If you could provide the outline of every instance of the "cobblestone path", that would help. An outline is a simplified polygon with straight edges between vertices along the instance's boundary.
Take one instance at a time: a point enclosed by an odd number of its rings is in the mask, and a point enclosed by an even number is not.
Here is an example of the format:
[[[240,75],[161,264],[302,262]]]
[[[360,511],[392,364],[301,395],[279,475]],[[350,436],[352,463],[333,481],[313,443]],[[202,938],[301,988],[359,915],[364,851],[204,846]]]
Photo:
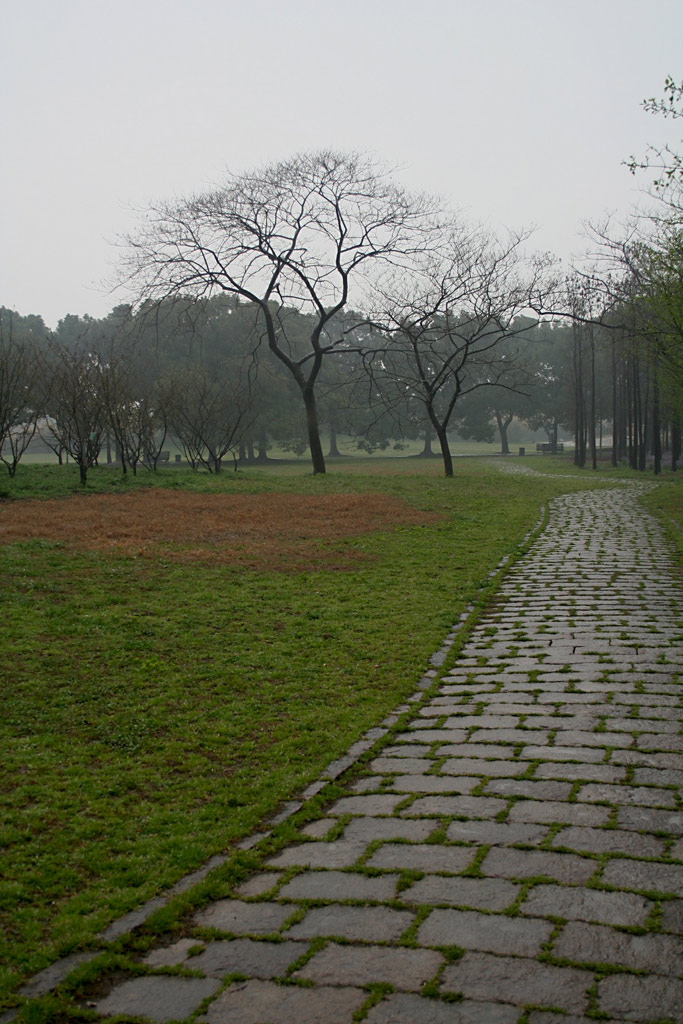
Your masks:
[[[430,701],[415,702],[404,731],[395,735],[323,818],[302,827],[300,841],[281,851],[230,896],[195,913],[193,935],[146,956],[147,975],[121,981],[95,1005],[99,1014],[129,1013],[162,1021],[189,1017],[211,1024],[443,1024],[575,1024],[592,1019],[645,1022],[683,1021],[683,894],[681,682],[681,597],[655,524],[638,505],[634,487],[565,496],[551,503],[549,527],[506,576],[499,594]],[[163,974],[172,965],[195,973]]]

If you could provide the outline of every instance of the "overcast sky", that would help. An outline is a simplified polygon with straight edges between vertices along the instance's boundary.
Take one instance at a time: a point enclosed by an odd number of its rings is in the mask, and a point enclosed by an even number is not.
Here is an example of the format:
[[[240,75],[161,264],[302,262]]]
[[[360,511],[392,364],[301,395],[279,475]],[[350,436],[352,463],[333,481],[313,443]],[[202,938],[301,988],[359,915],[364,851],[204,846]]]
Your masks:
[[[581,223],[613,210],[624,214],[637,202],[642,180],[635,181],[621,163],[650,144],[676,140],[681,128],[641,111],[642,98],[661,94],[665,75],[683,78],[683,2],[673,0],[192,0],[0,0],[0,231],[0,305],[43,316],[51,327],[66,313],[105,315],[120,299],[104,288],[117,260],[116,237],[134,227],[135,211],[151,201],[200,191],[218,182],[225,167],[238,172],[305,151],[326,148],[367,151],[399,168],[398,177],[410,188],[437,193],[475,220],[515,228],[537,225],[535,244],[566,259],[582,248]]]

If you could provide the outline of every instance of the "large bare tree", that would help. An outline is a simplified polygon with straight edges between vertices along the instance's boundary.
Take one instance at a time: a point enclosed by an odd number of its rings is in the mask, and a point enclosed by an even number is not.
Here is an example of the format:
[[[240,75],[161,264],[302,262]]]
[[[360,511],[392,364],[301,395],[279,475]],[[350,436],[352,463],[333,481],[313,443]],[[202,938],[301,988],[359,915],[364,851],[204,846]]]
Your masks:
[[[367,278],[391,265],[407,267],[413,255],[428,245],[434,225],[435,204],[426,198],[411,196],[396,184],[387,171],[365,156],[333,152],[319,152],[300,156],[244,174],[229,174],[221,186],[200,196],[155,206],[148,211],[139,232],[130,239],[124,274],[141,299],[160,299],[177,293],[201,296],[223,291],[254,303],[260,311],[264,339],[273,355],[284,364],[296,382],[303,401],[314,474],[325,472],[315,388],[325,357],[343,343],[343,337],[331,337],[325,329],[351,300],[360,307]],[[306,332],[302,333],[302,317],[286,313],[291,310],[308,315]]]

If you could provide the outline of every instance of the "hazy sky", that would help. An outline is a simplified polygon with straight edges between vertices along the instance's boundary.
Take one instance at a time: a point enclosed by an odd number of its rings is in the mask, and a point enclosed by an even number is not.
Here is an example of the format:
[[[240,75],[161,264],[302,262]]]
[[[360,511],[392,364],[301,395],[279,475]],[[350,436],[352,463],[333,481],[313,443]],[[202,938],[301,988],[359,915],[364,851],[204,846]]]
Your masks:
[[[405,186],[443,195],[450,204],[493,226],[537,226],[536,245],[566,258],[582,248],[581,223],[610,211],[626,212],[637,200],[639,187],[621,162],[650,144],[678,138],[677,126],[642,112],[640,100],[661,93],[665,75],[683,78],[683,2],[675,0],[220,0],[0,0],[0,226],[0,305],[42,315],[51,327],[66,313],[105,315],[120,299],[103,288],[117,260],[116,237],[134,227],[135,210],[154,200],[200,191],[218,182],[224,169],[245,170],[304,151],[325,148],[368,151],[397,167]]]

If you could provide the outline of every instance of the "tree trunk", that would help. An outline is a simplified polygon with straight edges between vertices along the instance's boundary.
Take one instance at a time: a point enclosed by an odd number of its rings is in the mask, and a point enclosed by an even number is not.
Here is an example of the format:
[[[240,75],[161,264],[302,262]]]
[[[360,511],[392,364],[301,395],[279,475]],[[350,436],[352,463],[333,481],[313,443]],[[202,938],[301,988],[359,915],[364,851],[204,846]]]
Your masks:
[[[432,449],[432,440],[433,434],[431,426],[428,424],[425,429],[423,449],[420,454],[421,457],[433,457],[434,453]]]
[[[671,460],[671,468],[673,472],[677,471],[678,464],[681,454],[681,428],[680,421],[677,417],[672,423],[671,432],[672,437],[671,442],[671,451],[672,455]]]
[[[625,361],[622,357],[620,368],[619,409],[619,450],[618,455],[619,461],[627,460],[628,452],[627,427],[628,413],[628,398],[627,377]]]
[[[596,430],[596,391],[595,368],[595,346],[593,329],[593,325],[589,324],[589,331],[590,353],[591,364],[590,371],[590,384],[591,388],[590,407],[589,439],[592,469],[597,471]]]
[[[586,449],[585,403],[583,387],[583,361],[581,329],[578,324],[573,324],[574,387],[575,445],[574,464],[581,468],[585,465]]]
[[[660,410],[659,389],[657,367],[654,367],[653,392],[653,441],[654,471],[655,475],[661,474],[662,462],[661,428],[660,415]]]
[[[638,466],[637,448],[638,430],[638,405],[637,396],[638,392],[636,366],[635,356],[630,361],[628,379],[628,400],[627,404],[628,412],[628,438],[629,464],[631,469],[637,470]]]
[[[509,416],[504,419],[500,413],[496,410],[495,415],[501,442],[501,454],[506,455],[510,454],[507,431],[512,420],[512,416]]]
[[[312,387],[305,387],[302,392],[305,407],[308,437],[313,470],[314,475],[326,473],[325,460],[321,443],[316,398]]]
[[[643,399],[642,387],[638,389],[640,406],[639,415],[639,436],[638,467],[639,471],[645,471],[647,466],[649,412],[649,368],[646,373],[645,395]]]
[[[340,457],[341,453],[338,449],[337,442],[337,432],[334,424],[330,423],[329,426],[329,439],[330,437],[328,457]]]
[[[618,462],[618,438],[619,434],[618,419],[618,405],[617,398],[618,394],[617,381],[616,343],[613,339],[611,353],[612,359],[612,443],[611,466],[616,469]]]
[[[444,466],[445,477],[453,477],[453,463],[448,440],[446,429],[435,425],[435,428],[440,445]]]
[[[552,434],[551,441],[551,450],[553,455],[557,454],[558,442],[558,434],[559,424],[557,419],[554,419],[553,424]]]

